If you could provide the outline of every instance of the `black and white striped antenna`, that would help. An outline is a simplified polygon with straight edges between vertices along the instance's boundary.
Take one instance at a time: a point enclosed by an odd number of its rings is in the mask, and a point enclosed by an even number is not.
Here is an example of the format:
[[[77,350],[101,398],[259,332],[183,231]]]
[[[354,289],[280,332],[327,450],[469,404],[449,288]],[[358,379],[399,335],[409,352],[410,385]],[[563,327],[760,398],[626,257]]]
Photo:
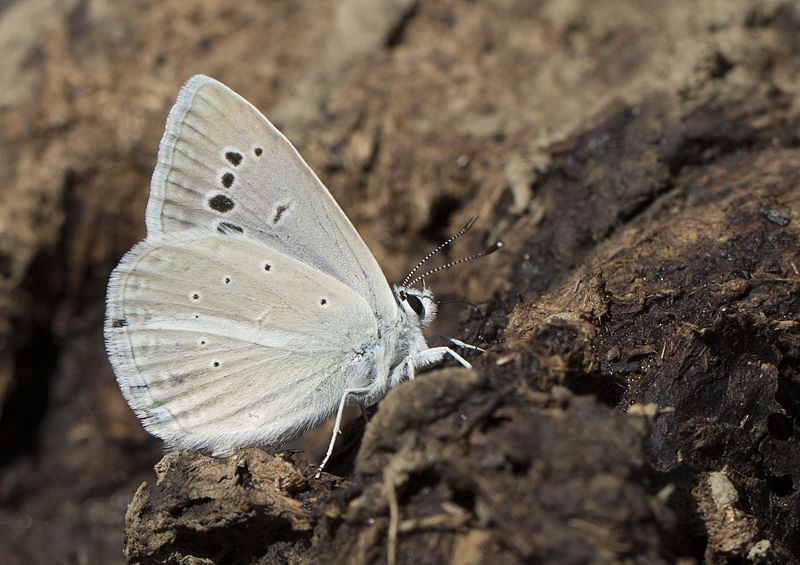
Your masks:
[[[438,253],[450,245],[456,240],[468,232],[472,227],[477,219],[477,216],[473,216],[467,222],[458,232],[449,238],[430,252],[420,261],[413,268],[404,279],[401,286],[406,287],[411,286],[425,277],[435,273],[473,260],[490,254],[498,250],[503,247],[503,243],[499,241],[495,243],[483,251],[451,262],[427,271],[411,280],[414,274],[428,261]]]
[[[400,286],[406,287],[408,282],[417,270],[438,253],[470,230],[477,219],[477,216],[472,216],[467,222],[458,232],[449,238],[426,255],[423,259],[418,262],[405,278]]]
[[[457,266],[475,259],[489,255],[502,248],[503,244],[500,240],[483,251],[451,262],[429,270],[416,277],[406,285],[404,280],[403,286],[412,286],[417,282],[422,279],[437,272]]]

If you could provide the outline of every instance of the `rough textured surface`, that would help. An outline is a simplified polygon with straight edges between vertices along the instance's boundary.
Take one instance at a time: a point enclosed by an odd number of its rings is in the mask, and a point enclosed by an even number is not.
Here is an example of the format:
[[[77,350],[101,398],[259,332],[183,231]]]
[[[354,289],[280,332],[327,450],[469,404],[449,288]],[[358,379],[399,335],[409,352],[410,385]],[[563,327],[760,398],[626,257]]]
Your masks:
[[[176,453],[165,456],[156,466],[156,481],[153,486],[143,483],[128,508],[126,519],[126,541],[125,556],[129,561],[164,560],[175,554],[191,555],[198,558],[229,561],[243,561],[256,552],[264,552],[263,539],[271,540],[265,558],[282,559],[292,554],[292,545],[306,548],[311,528],[311,513],[303,506],[315,504],[314,500],[302,501],[310,483],[292,464],[278,457],[256,449],[247,449],[225,460],[194,454]]]
[[[270,3],[197,0],[127,4],[103,0],[15,0],[0,3],[0,175],[0,563],[62,562],[272,562],[433,563],[735,562],[792,563],[800,561],[800,455],[797,419],[800,414],[800,8],[794,0],[720,0],[657,2],[566,0],[514,1],[310,0]],[[166,113],[182,81],[197,71],[217,77],[253,101],[292,139],[347,212],[394,282],[423,254],[476,213],[480,222],[450,253],[454,259],[502,238],[505,251],[428,281],[438,296],[477,304],[441,306],[442,322],[432,329],[487,346],[472,372],[442,368],[390,392],[367,425],[357,425],[320,482],[298,452],[275,456],[249,449],[223,461],[188,452],[161,457],[160,447],[144,433],[119,394],[101,345],[103,298],[108,272],[143,232],[147,187]]]

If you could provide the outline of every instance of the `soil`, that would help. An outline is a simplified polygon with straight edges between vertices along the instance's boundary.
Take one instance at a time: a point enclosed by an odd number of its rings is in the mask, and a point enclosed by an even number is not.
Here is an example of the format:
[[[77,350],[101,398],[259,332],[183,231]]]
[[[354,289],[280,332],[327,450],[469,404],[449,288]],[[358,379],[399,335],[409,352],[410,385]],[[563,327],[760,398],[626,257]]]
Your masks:
[[[800,6],[795,0],[535,1],[294,0],[267,4],[221,0],[122,3],[105,0],[0,0],[0,197],[0,563],[622,563],[798,563],[800,555]],[[278,454],[248,448],[224,460],[193,452],[167,453],[143,429],[122,398],[103,350],[102,327],[106,278],[124,252],[143,236],[148,183],[167,112],[182,82],[198,71],[218,78],[252,101],[289,137],[331,190],[393,281],[474,215],[479,221],[441,260],[458,259],[502,239],[504,250],[426,281],[446,303],[432,332],[482,345],[470,371],[445,365],[395,388],[363,419],[350,426],[323,478],[314,479],[315,442]]]

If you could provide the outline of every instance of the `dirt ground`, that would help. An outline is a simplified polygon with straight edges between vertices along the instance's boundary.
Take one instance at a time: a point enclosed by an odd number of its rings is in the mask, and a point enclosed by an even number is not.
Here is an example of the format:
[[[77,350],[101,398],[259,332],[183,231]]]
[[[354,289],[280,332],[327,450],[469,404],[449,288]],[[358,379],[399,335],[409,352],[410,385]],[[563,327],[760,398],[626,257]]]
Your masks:
[[[800,553],[800,6],[796,0],[485,0],[481,1],[343,0],[228,1],[0,0],[0,313],[0,563],[439,563],[799,563]],[[148,186],[164,121],[182,82],[196,72],[219,78],[253,102],[291,139],[341,204],[394,283],[430,249],[477,214],[477,225],[448,252],[455,259],[502,239],[503,251],[427,280],[437,295],[450,300],[433,330],[484,346],[471,371],[445,366],[391,390],[367,421],[351,425],[323,479],[315,480],[305,452],[273,454],[250,448],[224,460],[189,451],[165,455],[123,401],[103,349],[102,328],[106,279],[122,254],[143,237]]]

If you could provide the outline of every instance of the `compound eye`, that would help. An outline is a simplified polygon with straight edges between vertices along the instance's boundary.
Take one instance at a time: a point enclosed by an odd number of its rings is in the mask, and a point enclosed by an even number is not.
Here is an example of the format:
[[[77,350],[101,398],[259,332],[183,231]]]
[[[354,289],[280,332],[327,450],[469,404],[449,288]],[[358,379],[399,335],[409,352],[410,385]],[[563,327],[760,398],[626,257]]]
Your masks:
[[[406,294],[406,300],[411,308],[420,318],[424,318],[425,309],[423,304],[419,297],[413,294]]]

